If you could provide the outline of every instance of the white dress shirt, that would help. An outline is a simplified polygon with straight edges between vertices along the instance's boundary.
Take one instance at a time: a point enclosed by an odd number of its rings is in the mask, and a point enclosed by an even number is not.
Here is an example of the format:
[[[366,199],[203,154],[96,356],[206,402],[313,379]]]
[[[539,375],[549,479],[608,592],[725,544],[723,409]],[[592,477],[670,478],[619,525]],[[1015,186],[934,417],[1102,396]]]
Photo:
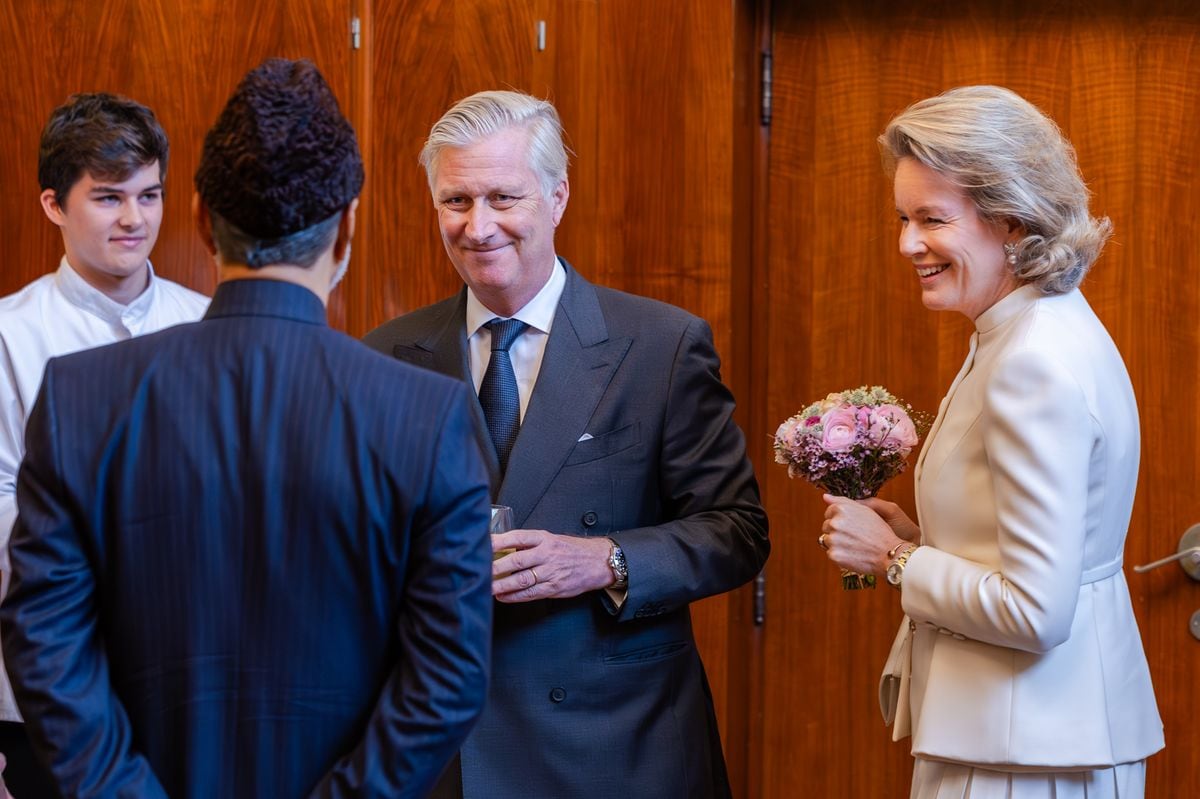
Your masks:
[[[565,285],[565,271],[561,264],[556,260],[550,276],[542,288],[529,302],[510,317],[525,322],[529,327],[518,337],[509,350],[520,398],[520,417],[523,422],[532,391],[537,379],[555,314]],[[466,319],[470,367],[475,391],[479,392],[491,355],[491,333],[484,325],[498,316],[480,301],[472,290],[468,288]]]
[[[24,433],[27,419],[37,397],[46,362],[54,357],[123,340],[202,317],[209,298],[175,283],[155,277],[151,265],[147,288],[127,306],[116,302],[86,282],[63,258],[57,271],[37,279],[12,295],[0,299],[0,598],[7,592],[10,571],[8,544],[17,514],[15,493],[17,472],[24,454]],[[0,720],[20,720],[6,674],[0,669]]]

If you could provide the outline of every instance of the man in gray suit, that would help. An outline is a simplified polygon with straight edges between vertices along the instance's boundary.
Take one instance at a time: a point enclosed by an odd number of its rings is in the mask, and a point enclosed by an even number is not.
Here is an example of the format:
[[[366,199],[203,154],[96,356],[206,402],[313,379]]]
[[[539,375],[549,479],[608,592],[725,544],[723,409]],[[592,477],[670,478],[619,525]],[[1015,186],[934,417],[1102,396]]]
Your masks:
[[[466,285],[456,296],[388,322],[368,335],[366,341],[386,354],[473,382],[481,400],[475,407],[493,471],[495,502],[512,507],[516,529],[494,537],[493,592],[497,600],[491,691],[483,717],[442,786],[442,793],[479,797],[709,797],[730,795],[710,693],[691,629],[689,602],[742,585],[760,570],[768,554],[767,523],[741,433],[732,420],[733,397],[721,382],[710,329],[704,321],[672,306],[592,285],[555,253],[554,234],[568,203],[567,159],[557,113],[550,103],[515,92],[482,92],[460,101],[435,124],[422,153],[447,253]]]

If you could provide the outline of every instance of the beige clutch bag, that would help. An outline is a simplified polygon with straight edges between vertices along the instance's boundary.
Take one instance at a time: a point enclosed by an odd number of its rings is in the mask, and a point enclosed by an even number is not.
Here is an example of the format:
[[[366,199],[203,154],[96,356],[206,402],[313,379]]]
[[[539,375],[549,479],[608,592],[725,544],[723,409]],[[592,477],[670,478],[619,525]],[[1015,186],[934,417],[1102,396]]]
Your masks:
[[[911,734],[911,727],[908,696],[911,665],[911,642],[913,626],[908,616],[905,615],[894,640],[879,683],[879,701],[885,726],[893,726],[893,740],[897,741]]]

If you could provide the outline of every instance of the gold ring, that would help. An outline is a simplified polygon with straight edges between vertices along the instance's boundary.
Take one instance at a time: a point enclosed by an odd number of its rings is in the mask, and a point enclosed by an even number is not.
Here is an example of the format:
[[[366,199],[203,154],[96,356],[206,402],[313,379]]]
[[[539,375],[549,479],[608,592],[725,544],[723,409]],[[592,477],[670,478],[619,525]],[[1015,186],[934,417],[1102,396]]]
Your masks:
[[[819,546],[824,550],[828,550],[828,545],[826,539],[828,535],[827,533],[824,533],[819,536],[818,541]]]
[[[536,573],[532,567],[529,570],[533,577],[533,585],[537,585],[539,581],[538,577]]]

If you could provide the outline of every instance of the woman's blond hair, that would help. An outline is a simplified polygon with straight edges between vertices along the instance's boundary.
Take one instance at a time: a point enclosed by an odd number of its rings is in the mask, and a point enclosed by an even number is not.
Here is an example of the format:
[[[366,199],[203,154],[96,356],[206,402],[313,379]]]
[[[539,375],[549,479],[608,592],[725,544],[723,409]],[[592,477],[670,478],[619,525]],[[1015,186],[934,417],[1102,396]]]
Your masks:
[[[886,171],[893,176],[898,160],[912,157],[963,190],[986,220],[1019,222],[1024,234],[1015,247],[1016,263],[1010,266],[1019,282],[1036,284],[1045,294],[1063,294],[1078,286],[1100,253],[1112,230],[1109,218],[1094,219],[1089,212],[1089,193],[1079,171],[1073,148],[1052,120],[1030,103],[1006,88],[985,85],[956,88],[913,104],[891,120],[878,139]]]

